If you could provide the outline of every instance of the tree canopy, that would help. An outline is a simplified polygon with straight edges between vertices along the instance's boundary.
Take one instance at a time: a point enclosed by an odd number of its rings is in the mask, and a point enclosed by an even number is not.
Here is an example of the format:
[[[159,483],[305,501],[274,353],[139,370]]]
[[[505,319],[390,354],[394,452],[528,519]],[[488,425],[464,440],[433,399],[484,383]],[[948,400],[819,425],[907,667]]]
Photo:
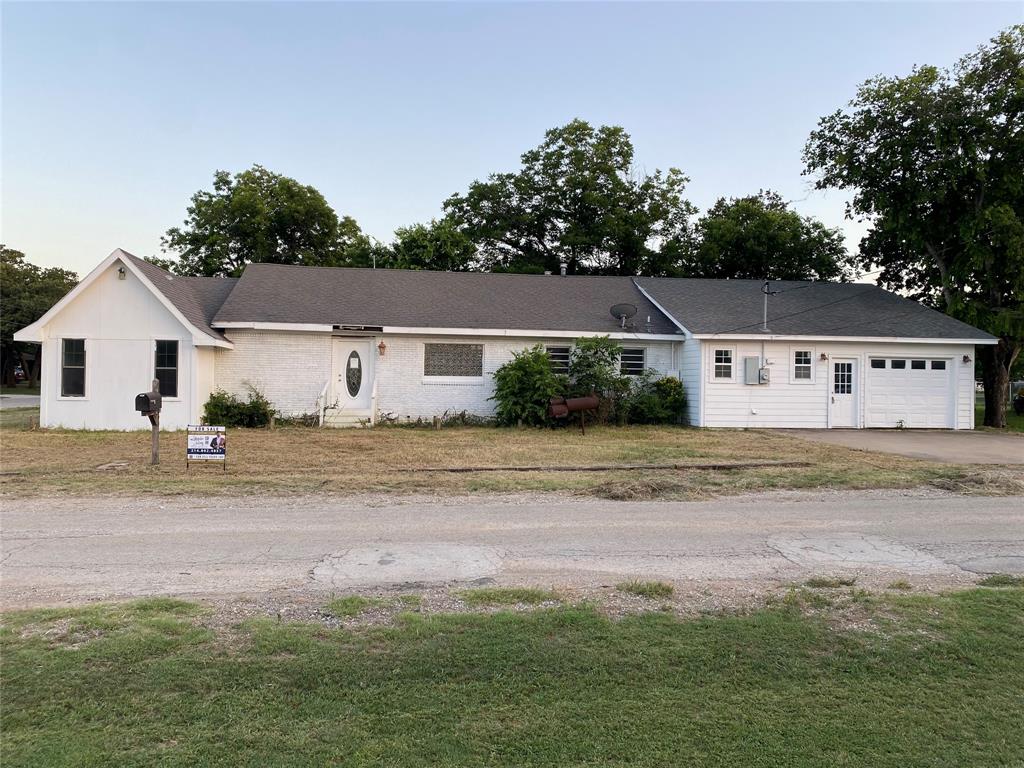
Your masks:
[[[25,255],[21,252],[0,244],[0,304],[4,310],[0,314],[0,365],[5,386],[14,384],[14,367],[20,363],[34,384],[38,377],[38,358],[33,366],[26,365],[27,344],[13,341],[13,334],[18,330],[36,321],[77,284],[78,278],[75,273],[61,268],[41,268],[26,261]]]
[[[834,187],[853,191],[847,215],[868,218],[873,227],[861,243],[860,261],[865,268],[881,267],[880,284],[940,305],[946,312],[998,335],[1000,342],[996,347],[980,347],[986,392],[985,425],[1004,426],[1008,374],[1024,342],[1024,126],[1021,119],[1024,106],[1024,26],[1016,26],[1002,33],[948,70],[922,65],[904,77],[876,77],[862,84],[849,107],[822,118],[804,150],[807,172],[817,176],[817,188]]]
[[[689,219],[696,210],[682,195],[688,180],[679,169],[642,174],[634,168],[634,150],[630,137],[620,126],[595,127],[580,119],[548,131],[541,145],[522,154],[520,171],[491,174],[486,181],[474,181],[464,195],[455,194],[444,203],[445,210],[477,248],[481,269],[526,272],[557,271],[563,262],[571,273],[627,274],[662,274],[667,270],[661,258],[662,246],[687,239]]]
[[[451,219],[432,220],[429,224],[416,224],[396,230],[394,243],[387,250],[385,265],[392,268],[449,271],[468,271],[476,268],[476,247]]]
[[[721,198],[695,223],[693,246],[682,253],[678,270],[682,276],[705,278],[741,278],[783,280],[842,280],[849,276],[851,258],[844,247],[842,231],[825,227],[821,222],[810,217],[802,217],[788,206],[779,194],[771,191],[761,191],[757,195],[729,199]]]
[[[184,226],[170,228],[162,239],[163,250],[177,255],[177,262],[162,262],[181,275],[238,276],[248,263],[255,262],[325,266],[357,266],[373,258],[372,244],[352,217],[340,218],[316,189],[256,165],[233,176],[225,171],[215,171],[212,190],[199,190],[192,196]]]

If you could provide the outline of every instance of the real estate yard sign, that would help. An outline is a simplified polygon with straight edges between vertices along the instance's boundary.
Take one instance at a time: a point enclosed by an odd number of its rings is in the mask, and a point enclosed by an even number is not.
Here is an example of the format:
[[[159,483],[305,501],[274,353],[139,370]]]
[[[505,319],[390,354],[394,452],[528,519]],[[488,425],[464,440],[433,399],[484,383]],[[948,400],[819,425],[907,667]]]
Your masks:
[[[221,426],[188,425],[187,430],[186,457],[186,466],[195,461],[220,461],[226,470],[226,428]]]

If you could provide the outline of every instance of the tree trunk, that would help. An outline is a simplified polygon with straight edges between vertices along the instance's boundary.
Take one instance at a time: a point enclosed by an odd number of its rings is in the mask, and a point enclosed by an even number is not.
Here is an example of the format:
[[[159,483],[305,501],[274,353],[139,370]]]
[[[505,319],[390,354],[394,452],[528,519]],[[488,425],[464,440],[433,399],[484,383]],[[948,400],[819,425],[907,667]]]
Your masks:
[[[1021,342],[1002,336],[996,345],[981,347],[982,377],[984,386],[985,408],[983,424],[989,427],[1006,428],[1006,414],[1009,397],[1009,372],[1020,350]]]

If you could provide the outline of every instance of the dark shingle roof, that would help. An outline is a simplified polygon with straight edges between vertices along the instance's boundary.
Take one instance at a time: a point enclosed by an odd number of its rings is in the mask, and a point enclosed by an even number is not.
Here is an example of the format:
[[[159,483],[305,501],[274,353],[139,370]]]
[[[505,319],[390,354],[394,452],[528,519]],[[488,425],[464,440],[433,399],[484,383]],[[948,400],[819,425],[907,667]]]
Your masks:
[[[248,264],[241,278],[180,277],[122,251],[192,324],[217,340],[225,337],[210,325],[227,322],[444,328],[516,329],[613,333],[621,329],[608,310],[616,303],[636,304],[638,311],[627,330],[668,335],[678,331],[657,305],[694,334],[759,334],[763,309],[762,281],[752,280],[559,276],[303,267],[271,264]],[[769,332],[781,335],[853,337],[884,337],[992,340],[991,335],[920,304],[869,284],[785,282],[772,282],[768,316]],[[638,285],[658,304],[649,301]]]
[[[632,322],[634,332],[674,334],[678,329],[646,299],[629,277],[595,277],[357,269],[250,264],[216,315],[215,322],[270,322],[330,325],[547,330],[613,333],[621,329],[609,311],[613,304],[630,303],[639,309]],[[645,328],[648,315],[652,324]]]
[[[159,267],[122,250],[123,256],[131,260],[156,287],[185,317],[191,324],[213,338],[226,340],[222,334],[211,327],[215,314],[228,296],[237,282],[238,278],[194,277],[185,277],[172,275]]]
[[[816,283],[779,281],[771,283],[771,290],[779,293],[768,298],[768,328],[774,334],[791,335],[851,337],[855,336],[987,340],[994,338],[988,334],[937,311],[872,285],[856,283]],[[695,334],[757,333],[762,326],[763,310],[762,281],[671,278],[637,278],[637,283],[676,320]]]

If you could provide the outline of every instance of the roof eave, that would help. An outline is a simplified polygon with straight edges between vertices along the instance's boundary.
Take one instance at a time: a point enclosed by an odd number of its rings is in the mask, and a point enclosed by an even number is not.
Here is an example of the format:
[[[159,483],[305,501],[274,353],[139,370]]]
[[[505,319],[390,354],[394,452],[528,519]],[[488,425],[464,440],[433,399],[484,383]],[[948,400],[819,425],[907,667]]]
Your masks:
[[[777,334],[769,332],[751,333],[693,333],[693,338],[704,340],[747,340],[762,341],[766,340],[779,341],[865,342],[874,343],[890,343],[980,345],[993,345],[999,342],[995,337],[979,338],[912,337],[880,336],[841,336],[814,334]]]

